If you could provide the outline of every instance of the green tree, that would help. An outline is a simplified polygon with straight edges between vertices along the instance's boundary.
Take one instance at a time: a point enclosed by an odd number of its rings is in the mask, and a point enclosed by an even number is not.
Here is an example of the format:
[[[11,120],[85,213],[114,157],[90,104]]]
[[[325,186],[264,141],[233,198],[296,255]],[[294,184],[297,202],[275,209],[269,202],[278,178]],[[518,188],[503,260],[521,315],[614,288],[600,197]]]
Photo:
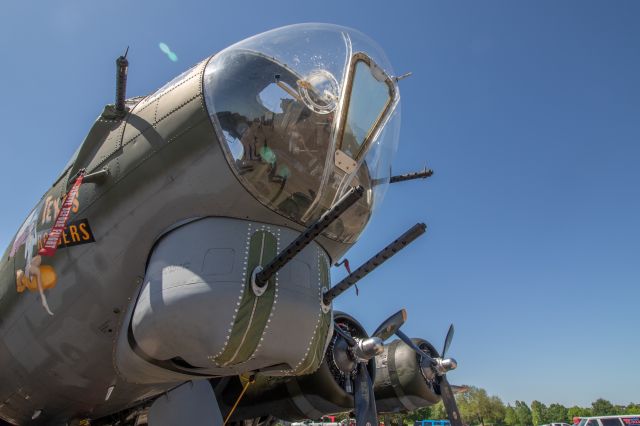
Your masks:
[[[625,414],[640,414],[640,404],[629,403],[625,408],[624,413]]]
[[[505,408],[504,423],[508,426],[516,426],[518,423],[516,412],[516,410],[511,405],[507,405]]]
[[[413,425],[415,420],[429,419],[429,415],[417,417],[421,415],[416,412],[425,413],[425,409],[429,410],[429,407],[424,407],[409,413],[390,414],[380,415],[378,417],[379,420],[384,422],[385,426],[398,425],[404,425],[408,424]],[[416,418],[414,419],[411,415],[415,413]]]
[[[615,408],[612,403],[604,399],[600,398],[592,403],[592,412],[593,416],[613,415],[617,414],[617,410]]]
[[[423,407],[408,413],[404,415],[404,419],[412,422],[414,421],[428,419],[432,419],[433,413],[433,407]],[[446,414],[445,417],[446,419]]]
[[[533,425],[541,425],[547,423],[547,409],[546,405],[536,400],[531,402],[531,407],[532,421]]]
[[[532,426],[532,418],[531,411],[526,403],[522,401],[515,401],[515,409],[517,421],[516,426]]]
[[[490,399],[491,410],[493,416],[492,421],[497,425],[504,425],[504,420],[506,413],[506,408],[504,404],[500,398],[496,396],[492,396]]]
[[[470,387],[467,391],[457,396],[458,407],[462,418],[466,423],[471,424],[478,423],[484,426],[486,423],[497,424],[502,424],[504,417],[504,405],[500,399],[496,396],[490,397],[484,389],[474,387]]]
[[[567,411],[567,415],[568,419],[567,420],[569,424],[573,424],[573,418],[576,417],[588,417],[592,415],[591,410],[590,408],[586,408],[577,406],[572,406],[574,407],[570,407]]]
[[[432,415],[433,419],[437,419],[439,420],[444,419],[448,419],[448,416],[442,402],[439,402],[439,403],[433,406],[432,407]]]
[[[567,416],[567,412],[568,412],[567,408],[560,404],[555,403],[548,406],[546,414],[546,419],[545,423],[560,422],[567,422],[571,424],[572,422],[568,421]]]

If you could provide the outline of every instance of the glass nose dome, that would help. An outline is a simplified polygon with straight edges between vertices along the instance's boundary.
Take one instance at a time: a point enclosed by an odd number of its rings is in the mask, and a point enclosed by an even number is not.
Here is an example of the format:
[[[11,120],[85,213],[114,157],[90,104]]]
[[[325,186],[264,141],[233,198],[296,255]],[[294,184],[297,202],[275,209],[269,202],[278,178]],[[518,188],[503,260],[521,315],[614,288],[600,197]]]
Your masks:
[[[388,184],[390,163],[397,147],[399,122],[399,93],[385,55],[375,43],[361,33],[347,28],[325,24],[301,24],[281,28],[257,35],[236,44],[213,56],[207,65],[204,78],[204,92],[208,111],[232,169],[247,190],[266,206],[299,223],[306,226],[322,214],[351,186],[362,185],[367,194],[338,219],[325,233],[328,237],[345,242],[355,241],[369,219],[376,204],[380,202]]]

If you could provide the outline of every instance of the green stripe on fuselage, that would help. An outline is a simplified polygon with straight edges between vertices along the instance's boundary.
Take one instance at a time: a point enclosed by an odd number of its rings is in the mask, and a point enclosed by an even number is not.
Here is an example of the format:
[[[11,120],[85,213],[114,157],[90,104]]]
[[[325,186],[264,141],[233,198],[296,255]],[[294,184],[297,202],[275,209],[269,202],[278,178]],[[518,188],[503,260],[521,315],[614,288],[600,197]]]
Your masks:
[[[326,313],[322,312],[320,322],[317,326],[307,355],[305,359],[297,370],[295,374],[308,374],[314,372],[319,367],[324,355],[324,351],[326,340],[330,326],[331,318],[331,311]],[[329,268],[329,261],[322,252],[319,256],[320,285],[322,289],[320,296],[329,288],[330,281]]]
[[[218,365],[234,365],[247,361],[255,351],[258,346],[271,312],[275,297],[275,276],[269,280],[265,293],[258,297],[252,290],[251,281],[251,273],[258,265],[263,266],[274,258],[277,253],[277,238],[269,232],[261,230],[256,232],[251,236],[247,262],[247,270],[245,287],[228,343],[224,350],[215,360]]]

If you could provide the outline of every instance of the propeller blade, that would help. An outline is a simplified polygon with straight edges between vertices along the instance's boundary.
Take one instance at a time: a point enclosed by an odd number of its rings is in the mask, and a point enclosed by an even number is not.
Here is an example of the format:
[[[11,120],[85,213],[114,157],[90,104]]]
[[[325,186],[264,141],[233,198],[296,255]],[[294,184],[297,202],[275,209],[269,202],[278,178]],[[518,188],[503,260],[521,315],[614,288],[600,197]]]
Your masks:
[[[439,383],[440,391],[443,403],[449,419],[451,426],[462,426],[463,424],[457,405],[455,398],[447,379],[445,374],[444,376],[440,376]]]
[[[439,355],[443,358],[445,358],[445,355],[449,348],[454,334],[454,325],[450,324],[444,343],[443,349],[441,354]]]
[[[407,314],[405,309],[401,309],[401,310],[392,315],[380,324],[380,326],[376,329],[372,335],[372,337],[378,337],[384,341],[390,337],[403,325],[407,318]]]
[[[377,416],[377,412],[373,390],[372,380],[366,367],[367,363],[358,363],[357,372],[355,380],[354,399],[354,410],[356,421],[356,426],[378,426]]]
[[[410,347],[424,359],[430,362],[432,365],[435,364],[435,360],[430,356],[419,348],[408,336],[398,329],[395,333],[402,341]]]

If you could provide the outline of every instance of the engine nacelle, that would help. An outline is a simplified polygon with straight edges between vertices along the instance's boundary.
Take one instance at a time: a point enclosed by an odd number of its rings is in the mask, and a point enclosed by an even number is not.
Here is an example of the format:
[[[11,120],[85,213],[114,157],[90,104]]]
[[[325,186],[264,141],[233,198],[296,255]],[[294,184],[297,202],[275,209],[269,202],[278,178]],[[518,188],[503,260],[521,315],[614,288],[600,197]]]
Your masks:
[[[378,413],[392,413],[402,411],[411,411],[423,407],[435,404],[440,401],[439,388],[430,368],[426,368],[422,365],[420,357],[407,345],[400,340],[395,340],[385,346],[383,354],[376,357],[376,376],[374,384],[374,389]],[[413,342],[432,357],[437,357],[438,353],[432,345],[425,340],[413,338]]]

